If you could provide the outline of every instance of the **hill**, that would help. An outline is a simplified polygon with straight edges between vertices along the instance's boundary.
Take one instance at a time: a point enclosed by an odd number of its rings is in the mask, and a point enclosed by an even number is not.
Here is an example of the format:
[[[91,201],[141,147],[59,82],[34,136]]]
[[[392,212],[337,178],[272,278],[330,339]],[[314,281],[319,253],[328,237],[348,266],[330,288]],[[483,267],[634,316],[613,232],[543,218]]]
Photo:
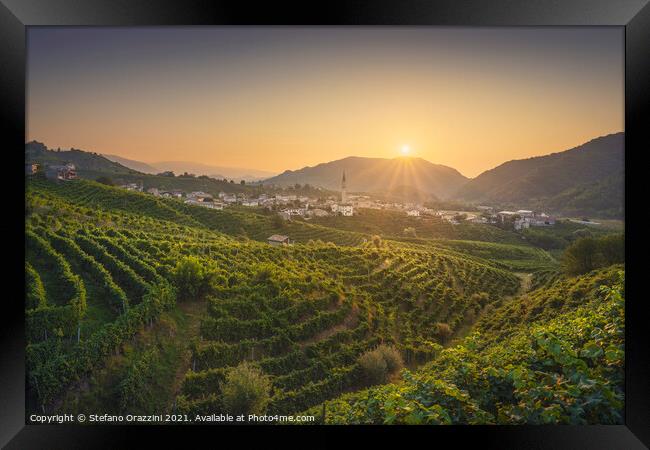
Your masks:
[[[446,198],[467,182],[467,178],[454,169],[446,166],[433,164],[421,158],[398,158],[390,159],[382,158],[348,157],[343,159],[320,164],[312,167],[305,167],[296,171],[288,170],[277,176],[267,179],[263,183],[276,185],[309,184],[335,190],[340,190],[342,174],[345,170],[348,192],[363,192],[390,193],[395,190],[402,194],[410,189],[414,189],[439,198]]]
[[[192,173],[196,175],[206,175],[213,178],[221,179],[226,178],[238,181],[242,179],[246,181],[258,181],[273,175],[272,172],[246,168],[230,167],[216,166],[194,162],[182,161],[160,161],[151,164],[163,171],[172,171],[177,174],[185,172]]]
[[[117,155],[103,154],[103,156],[111,161],[118,163],[128,168],[135,170],[139,172],[150,174],[157,174],[163,171],[156,167],[152,165],[139,161],[129,159],[121,157]]]
[[[171,410],[175,399],[179,411],[194,411],[220,404],[219,380],[227,369],[249,359],[269,375],[275,388],[269,411],[289,413],[299,411],[360,385],[358,356],[381,342],[394,342],[414,363],[428,360],[429,342],[440,340],[435,323],[444,322],[450,333],[461,329],[483,305],[492,304],[518,290],[519,278],[487,261],[442,248],[363,244],[358,234],[301,223],[275,225],[270,218],[253,213],[209,210],[84,180],[63,183],[34,179],[28,184],[26,226],[28,242],[26,260],[30,410],[55,410],[57,405],[84,413],[99,405],[111,412]],[[302,244],[278,248],[252,239],[272,233],[273,226],[287,226]],[[199,292],[176,276],[179,266],[197,264],[210,280]],[[75,387],[77,381],[89,384],[79,392]],[[325,238],[342,244],[324,243]]]
[[[548,288],[531,293],[531,299],[526,294],[487,315],[488,319],[477,324],[477,333],[466,338],[458,345],[446,348],[437,345],[437,357],[416,371],[403,370],[401,381],[347,394],[306,411],[320,418],[320,423],[333,424],[498,424],[503,425],[526,424],[619,424],[623,422],[624,389],[624,271],[622,266],[613,266],[579,277],[557,281]],[[500,333],[505,326],[509,333]]]
[[[60,150],[48,149],[45,144],[36,141],[32,141],[25,144],[25,161],[31,163],[38,163],[45,166],[71,163],[75,165],[79,175],[84,176],[90,173],[102,173],[109,176],[117,174],[122,175],[128,175],[137,174],[138,172],[123,165],[117,162],[112,161],[99,154],[85,151],[73,148],[69,150]]]
[[[524,208],[549,209],[568,214],[578,214],[595,215],[603,217],[621,217],[623,213],[624,159],[624,133],[616,133],[594,139],[577,147],[564,151],[544,156],[510,161],[483,173],[460,188],[453,198],[474,203],[483,203]]]

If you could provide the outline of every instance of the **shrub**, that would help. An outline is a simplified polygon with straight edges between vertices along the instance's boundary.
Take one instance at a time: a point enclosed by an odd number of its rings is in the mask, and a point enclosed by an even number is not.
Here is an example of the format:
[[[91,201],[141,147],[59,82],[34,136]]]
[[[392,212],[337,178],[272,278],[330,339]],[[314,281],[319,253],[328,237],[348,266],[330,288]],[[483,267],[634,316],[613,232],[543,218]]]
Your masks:
[[[364,380],[368,385],[381,384],[386,382],[388,373],[387,368],[387,364],[382,355],[374,349],[365,353],[360,357],[358,362],[363,372]]]
[[[383,344],[376,349],[381,355],[386,363],[388,374],[391,375],[395,374],[400,371],[403,367],[403,361],[402,357],[400,353],[395,347]]]
[[[443,343],[447,341],[451,336],[453,332],[449,324],[443,323],[438,322],[437,324],[436,322],[436,329],[435,333],[438,337]]]
[[[358,362],[363,374],[364,382],[369,385],[380,384],[386,383],[391,375],[395,374],[401,370],[403,366],[403,360],[398,350],[394,347],[383,344],[372,350],[368,351],[359,357]]]
[[[271,383],[270,378],[262,373],[260,369],[247,362],[244,362],[232,369],[227,373],[225,382],[221,384],[221,390],[223,394],[223,404],[226,411],[232,414],[260,414],[265,411],[270,399]]]

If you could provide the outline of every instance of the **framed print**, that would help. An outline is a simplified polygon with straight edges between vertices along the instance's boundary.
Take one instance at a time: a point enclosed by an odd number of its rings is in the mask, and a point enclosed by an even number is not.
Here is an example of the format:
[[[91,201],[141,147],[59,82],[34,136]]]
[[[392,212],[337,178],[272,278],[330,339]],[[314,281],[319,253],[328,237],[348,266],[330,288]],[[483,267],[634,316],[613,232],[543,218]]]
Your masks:
[[[22,292],[6,296],[3,333],[3,444],[8,448],[119,448],[153,436],[181,443],[197,433],[210,440],[224,432],[246,439],[251,434],[336,442],[358,432],[371,439],[419,437],[440,444],[472,443],[490,448],[643,448],[648,445],[648,350],[644,342],[641,246],[638,189],[647,141],[650,8],[645,1],[489,2],[328,3],[315,7],[263,6],[253,8],[224,2],[1,1],[3,112],[9,168],[5,237],[25,236],[6,257],[25,260],[7,265],[8,285]],[[24,148],[25,173],[18,172],[18,148]]]

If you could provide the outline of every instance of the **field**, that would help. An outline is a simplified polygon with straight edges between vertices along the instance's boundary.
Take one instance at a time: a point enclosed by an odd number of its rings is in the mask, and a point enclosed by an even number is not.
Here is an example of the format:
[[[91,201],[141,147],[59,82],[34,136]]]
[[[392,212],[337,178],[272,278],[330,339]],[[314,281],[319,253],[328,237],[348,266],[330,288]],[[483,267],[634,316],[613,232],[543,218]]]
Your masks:
[[[217,211],[81,180],[63,183],[31,179],[26,194],[26,309],[29,410],[84,413],[100,407],[107,412],[208,414],[225,410],[223,386],[231,372],[244,363],[265,375],[271,384],[265,412],[283,414],[327,410],[326,423],[412,422],[398,413],[391,419],[386,411],[357,418],[360,402],[372,401],[371,391],[383,396],[423,377],[439,379],[440,403],[460,401],[475,412],[422,422],[509,423],[517,413],[511,409],[507,420],[494,412],[494,398],[473,404],[472,385],[459,382],[457,365],[453,377],[443,376],[449,355],[476,350],[475,363],[492,360],[499,389],[507,389],[512,363],[530,368],[537,364],[524,349],[535,324],[553,323],[572,346],[588,344],[584,337],[566,332],[566,320],[604,320],[600,315],[586,316],[581,304],[590,301],[596,311],[608,307],[593,285],[615,286],[620,267],[594,274],[577,284],[561,275],[557,258],[513,233],[478,224],[451,230],[440,223],[423,224],[412,237],[398,233],[403,224],[376,215],[361,217],[357,226],[343,221],[286,222],[271,214],[234,208]],[[404,376],[392,373],[383,388],[371,388],[363,358],[379,346],[397,351],[407,369]],[[276,248],[267,244],[266,237],[279,232],[296,240],[294,245]],[[618,423],[615,413],[606,418],[573,412],[579,420]],[[512,354],[494,359],[505,348]],[[609,372],[599,375],[617,382]]]

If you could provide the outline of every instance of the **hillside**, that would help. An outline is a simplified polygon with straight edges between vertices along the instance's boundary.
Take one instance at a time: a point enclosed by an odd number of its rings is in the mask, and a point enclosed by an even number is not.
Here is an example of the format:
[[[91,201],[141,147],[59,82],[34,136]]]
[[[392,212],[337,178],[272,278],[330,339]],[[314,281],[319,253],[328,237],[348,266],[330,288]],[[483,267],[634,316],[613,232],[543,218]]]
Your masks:
[[[433,164],[421,158],[397,158],[391,159],[379,158],[350,157],[321,164],[311,167],[307,167],[294,171],[288,170],[279,175],[265,180],[264,184],[291,185],[296,183],[313,185],[340,191],[342,174],[345,170],[347,182],[347,188],[349,192],[365,192],[388,193],[396,190],[402,193],[410,188],[440,198],[446,198],[466,182],[466,178],[454,169],[446,166]]]
[[[417,232],[440,239],[390,237],[391,217],[367,217],[364,225],[388,234],[378,239],[361,232],[298,221],[287,223],[250,210],[211,210],[84,180],[65,182],[31,179],[27,186],[26,223],[27,247],[25,264],[27,333],[28,411],[91,413],[99,408],[109,414],[174,412],[191,416],[229,411],[223,386],[230,375],[243,366],[261,372],[269,384],[267,414],[296,414],[307,410],[322,422],[323,401],[328,423],[620,423],[622,363],[622,265],[574,278],[564,278],[544,251],[530,246],[443,238],[447,231],[435,224],[422,225]],[[366,363],[379,346],[401,361],[392,367],[408,367],[404,372],[394,371],[375,388]],[[268,246],[264,237],[280,232],[293,236],[297,244],[285,247]],[[476,227],[474,239],[510,240],[505,234],[491,235]],[[473,328],[482,334],[465,337]],[[532,276],[514,272],[536,270]],[[564,373],[569,381],[557,382]],[[600,336],[591,330],[607,330]]]
[[[624,133],[616,133],[594,139],[580,146],[564,151],[544,156],[507,162],[478,176],[459,189],[454,195],[455,199],[476,203],[482,203],[525,208],[546,208],[570,214],[582,214],[606,217],[623,217],[624,157]]]
[[[524,295],[496,310],[477,326],[478,332],[466,338],[458,346],[445,348],[437,345],[436,358],[417,371],[404,370],[401,381],[345,395],[305,412],[320,417],[320,423],[333,424],[579,424],[623,424],[624,389],[624,272],[622,266],[613,266],[578,278],[557,281],[547,288],[533,292],[530,299]],[[502,333],[505,324],[509,333]]]
[[[60,165],[71,163],[75,165],[80,176],[91,173],[102,173],[108,176],[115,175],[133,175],[138,173],[138,172],[108,159],[102,155],[77,149],[64,150],[60,151],[52,149],[48,149],[44,144],[36,141],[32,141],[25,144],[25,161],[31,163],[38,163],[46,166],[51,165]]]
[[[395,343],[416,364],[429,358],[428,341],[441,339],[435,323],[444,321],[451,333],[465,325],[476,310],[518,290],[519,278],[488,261],[443,248],[397,245],[365,245],[358,234],[298,223],[290,225],[303,244],[280,248],[252,240],[273,232],[273,221],[255,213],[213,211],[82,180],[63,183],[33,179],[27,188],[27,255],[26,259],[29,373],[31,408],[55,410],[60,403],[79,412],[88,412],[93,401],[102,398],[104,410],[117,413],[136,409],[151,412],[161,403],[170,409],[177,393],[177,410],[194,411],[219,404],[219,380],[226,370],[251,357],[269,375],[276,389],[269,408],[278,412],[296,412],[359,385],[357,357],[382,341]],[[207,285],[186,286],[176,275],[180,264],[195,264],[211,278]],[[160,328],[160,345],[147,345],[147,339]],[[186,315],[184,307],[202,311],[193,319]],[[196,331],[181,328],[188,319],[195,321]],[[177,391],[171,383],[176,373],[183,375]],[[177,332],[189,333],[180,341],[169,338]],[[86,380],[88,387],[78,391],[74,382]],[[154,379],[168,380],[166,385],[145,382]],[[194,364],[190,371],[186,357],[188,351]],[[340,246],[320,239],[339,241]]]

